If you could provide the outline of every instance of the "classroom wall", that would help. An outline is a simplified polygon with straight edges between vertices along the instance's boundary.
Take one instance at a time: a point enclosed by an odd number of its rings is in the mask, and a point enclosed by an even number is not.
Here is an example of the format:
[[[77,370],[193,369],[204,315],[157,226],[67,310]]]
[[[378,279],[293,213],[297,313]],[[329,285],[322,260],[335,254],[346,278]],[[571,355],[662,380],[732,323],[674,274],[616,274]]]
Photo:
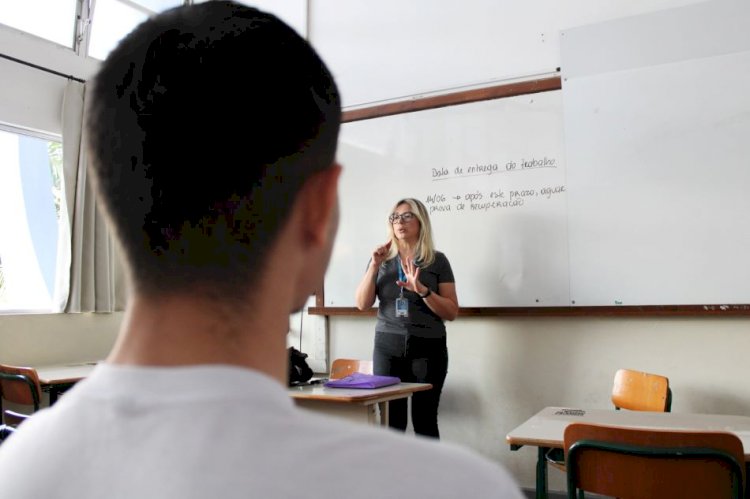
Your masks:
[[[750,414],[750,385],[745,382],[744,353],[750,350],[750,318],[511,318],[460,318],[448,325],[450,368],[440,412],[441,429],[444,439],[465,444],[506,465],[525,487],[533,487],[536,450],[528,447],[512,453],[504,441],[505,433],[547,405],[610,407],[609,394],[615,369],[625,367],[658,372],[669,376],[674,392],[673,411]],[[576,0],[523,2],[479,0],[460,2],[461,9],[452,9],[447,17],[431,4],[415,2],[407,13],[402,1],[384,0],[374,10],[361,0],[311,2],[310,34],[337,76],[348,106],[523,76],[527,72],[548,71],[559,65],[556,36],[558,29],[695,2],[687,1]],[[113,344],[122,313],[0,316],[0,363],[47,364],[102,358]],[[333,317],[328,320],[329,357],[371,357],[374,318]],[[29,50],[33,43],[0,27],[0,42],[10,40],[13,52],[59,65],[61,60],[56,51]],[[551,470],[550,489],[565,490],[561,473]],[[303,333],[303,349],[321,350],[319,330],[313,344]],[[395,33],[408,49],[398,51],[384,40]],[[427,27],[436,25],[451,28],[448,38]],[[320,330],[320,318],[306,318],[304,324]],[[0,100],[0,122],[10,108]],[[472,283],[458,283],[460,289]]]
[[[60,135],[62,130],[60,111],[66,82],[64,78],[41,72],[35,69],[23,66],[11,61],[0,59],[0,72],[3,76],[0,80],[0,102],[3,112],[1,121],[37,131]]]
[[[105,357],[113,345],[122,317],[122,312],[108,314],[48,314],[26,315],[0,315],[0,363],[19,365],[44,365],[101,359]]]
[[[341,91],[345,106],[360,106],[436,93],[552,72],[561,65],[559,30],[700,2],[700,0],[615,0],[604,2],[597,0],[537,0],[521,2],[514,0],[466,0],[436,3],[432,0],[380,0],[375,8],[370,0],[311,0],[309,5],[309,37],[333,72]]]
[[[613,408],[610,397],[615,371],[621,367],[661,373],[669,377],[673,393],[672,411],[750,415],[750,385],[746,381],[748,370],[745,359],[750,347],[750,319],[732,318],[558,318],[459,318],[448,326],[449,370],[440,408],[439,421],[443,439],[466,445],[507,466],[523,487],[534,488],[536,448],[527,447],[511,452],[504,439],[509,431],[546,406],[559,406],[603,409]],[[335,317],[330,319],[330,357],[371,358],[374,333],[374,318]],[[550,467],[550,490],[566,491],[564,474]]]

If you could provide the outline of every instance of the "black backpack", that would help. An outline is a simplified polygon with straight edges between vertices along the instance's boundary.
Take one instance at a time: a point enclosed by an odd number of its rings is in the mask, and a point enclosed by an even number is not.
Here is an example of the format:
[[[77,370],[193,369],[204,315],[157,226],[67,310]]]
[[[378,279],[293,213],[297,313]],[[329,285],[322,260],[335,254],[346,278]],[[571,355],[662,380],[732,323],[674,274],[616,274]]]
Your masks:
[[[293,347],[288,348],[289,357],[288,368],[289,368],[288,383],[291,386],[306,382],[312,378],[313,372],[305,360],[308,356],[308,354],[302,352]]]

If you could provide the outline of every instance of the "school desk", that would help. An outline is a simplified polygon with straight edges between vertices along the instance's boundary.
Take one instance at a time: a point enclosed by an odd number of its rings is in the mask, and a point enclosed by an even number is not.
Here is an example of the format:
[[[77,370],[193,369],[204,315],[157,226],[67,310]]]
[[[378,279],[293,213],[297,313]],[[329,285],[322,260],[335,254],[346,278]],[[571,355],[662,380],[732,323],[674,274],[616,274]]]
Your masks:
[[[603,410],[557,407],[546,407],[507,434],[506,439],[513,451],[517,450],[526,445],[539,447],[536,468],[536,498],[547,498],[547,467],[545,455],[551,448],[562,449],[564,431],[569,423],[580,422],[629,427],[680,430],[703,430],[726,431],[736,434],[743,442],[746,464],[750,459],[750,417],[745,416],[664,412],[655,412],[616,410]]]
[[[300,407],[360,421],[375,423],[377,419],[375,408],[377,406],[381,415],[380,424],[387,426],[388,401],[409,397],[416,392],[431,389],[433,385],[425,383],[400,383],[395,385],[374,389],[358,389],[326,388],[321,384],[290,387],[288,393]],[[95,368],[96,362],[75,363],[43,366],[35,367],[43,390],[49,392],[51,406],[55,402],[60,394],[85,377]]]
[[[412,393],[431,389],[433,385],[426,383],[402,383],[374,389],[334,388],[327,388],[321,384],[290,387],[287,391],[299,407],[376,425],[377,421],[375,406],[377,406],[380,417],[379,423],[383,426],[388,426],[388,401],[411,397]]]
[[[49,393],[49,405],[54,404],[61,393],[68,389],[74,384],[89,375],[96,365],[96,361],[84,362],[63,364],[35,367],[42,389]]]

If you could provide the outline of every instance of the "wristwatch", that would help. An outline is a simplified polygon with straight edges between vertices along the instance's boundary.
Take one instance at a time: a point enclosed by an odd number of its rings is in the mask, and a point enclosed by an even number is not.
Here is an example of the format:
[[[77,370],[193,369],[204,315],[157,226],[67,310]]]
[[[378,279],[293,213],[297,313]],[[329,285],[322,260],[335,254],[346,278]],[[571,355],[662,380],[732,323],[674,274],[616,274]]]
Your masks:
[[[419,294],[420,298],[424,299],[429,296],[432,292],[430,288],[428,286],[427,291],[424,295]]]

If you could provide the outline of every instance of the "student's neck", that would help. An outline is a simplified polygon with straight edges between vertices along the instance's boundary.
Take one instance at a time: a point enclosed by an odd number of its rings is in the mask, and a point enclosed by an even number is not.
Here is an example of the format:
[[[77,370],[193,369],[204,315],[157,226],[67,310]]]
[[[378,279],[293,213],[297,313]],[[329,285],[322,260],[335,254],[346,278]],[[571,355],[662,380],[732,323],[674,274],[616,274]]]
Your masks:
[[[288,312],[273,310],[274,304],[248,308],[247,313],[240,313],[229,304],[224,305],[190,296],[176,296],[156,298],[133,296],[130,300],[118,340],[109,357],[108,362],[122,364],[168,366],[210,364],[225,364],[257,369],[285,383],[286,367],[276,360],[285,357],[286,337],[288,330]]]

